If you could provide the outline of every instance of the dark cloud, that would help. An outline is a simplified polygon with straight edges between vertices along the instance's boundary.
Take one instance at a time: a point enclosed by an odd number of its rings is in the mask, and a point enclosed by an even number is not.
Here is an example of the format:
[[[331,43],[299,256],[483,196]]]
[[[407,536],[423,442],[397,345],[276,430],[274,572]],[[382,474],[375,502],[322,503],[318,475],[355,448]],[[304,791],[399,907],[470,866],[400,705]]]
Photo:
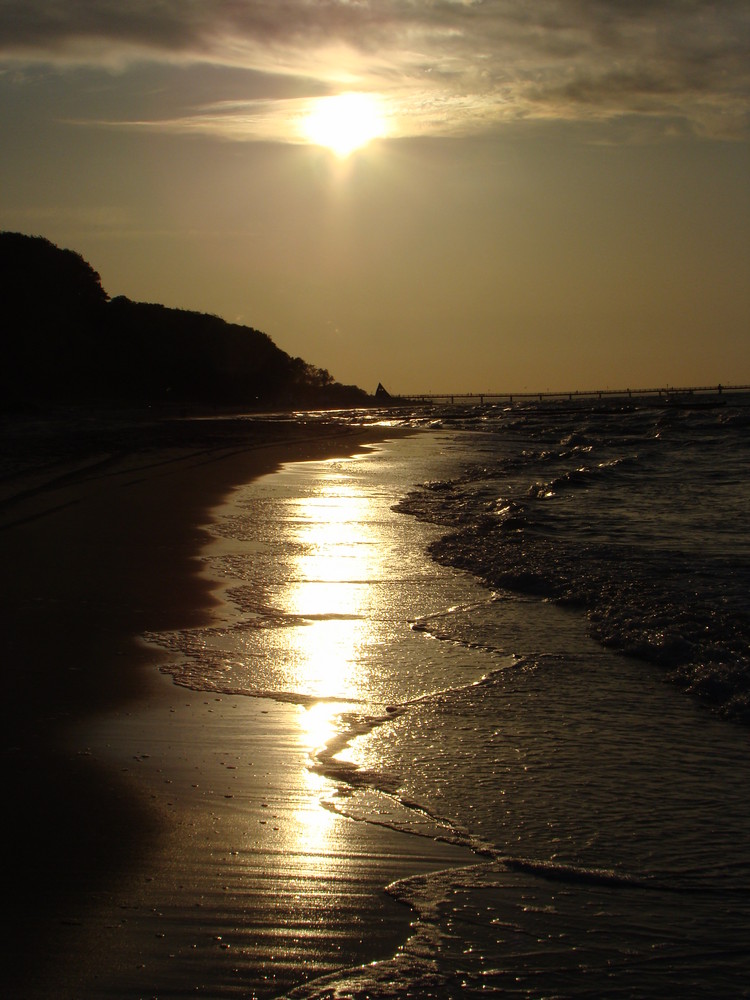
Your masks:
[[[441,128],[460,130],[469,120],[473,129],[510,117],[608,117],[636,113],[687,118],[710,130],[710,121],[736,124],[744,120],[750,82],[750,4],[745,0],[435,0],[111,0],[0,0],[0,59],[72,62],[123,62],[140,58],[212,62],[310,79],[336,78],[396,95],[406,112],[431,103],[446,109]]]
[[[104,41],[114,46],[125,43],[141,45],[148,49],[190,53],[210,51],[224,37],[270,42],[305,39],[315,41],[333,34],[356,37],[358,31],[382,21],[371,5],[330,0],[310,4],[296,0],[121,0],[0,0],[0,45],[6,52],[17,47],[30,51],[56,51],[68,44],[90,39]]]

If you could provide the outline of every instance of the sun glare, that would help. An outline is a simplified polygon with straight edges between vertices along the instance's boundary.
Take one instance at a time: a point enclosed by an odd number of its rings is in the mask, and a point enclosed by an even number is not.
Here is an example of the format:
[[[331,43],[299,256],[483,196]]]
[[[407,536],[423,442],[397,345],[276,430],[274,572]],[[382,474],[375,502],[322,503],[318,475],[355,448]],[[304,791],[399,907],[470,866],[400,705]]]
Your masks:
[[[375,96],[361,93],[347,93],[336,96],[317,99],[302,123],[303,134],[311,143],[326,147],[340,157],[346,157],[372,140],[385,134],[385,123],[380,102]]]

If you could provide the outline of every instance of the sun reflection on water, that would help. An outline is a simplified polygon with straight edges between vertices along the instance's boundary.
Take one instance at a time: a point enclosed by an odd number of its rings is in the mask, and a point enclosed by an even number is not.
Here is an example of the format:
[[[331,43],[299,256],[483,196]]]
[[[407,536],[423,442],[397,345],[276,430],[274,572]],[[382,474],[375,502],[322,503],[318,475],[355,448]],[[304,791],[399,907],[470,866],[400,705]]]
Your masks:
[[[325,748],[336,734],[338,730],[337,721],[341,714],[346,708],[348,704],[339,702],[320,701],[301,709],[299,722],[303,734],[303,738],[312,753]]]
[[[340,730],[342,717],[354,709],[363,710],[362,701],[368,701],[368,647],[378,641],[373,624],[380,616],[374,613],[378,597],[372,583],[383,579],[386,555],[376,502],[360,490],[352,479],[340,471],[340,463],[325,463],[314,493],[296,498],[288,508],[287,530],[294,555],[280,599],[284,612],[298,617],[300,625],[286,630],[293,675],[288,678],[290,688],[321,699],[299,708],[301,739],[311,756],[331,746]],[[332,794],[331,780],[309,768],[304,781],[316,804],[297,813],[295,850],[309,856],[327,856],[337,848],[333,841],[340,835],[340,817],[321,802]]]
[[[382,552],[378,545],[378,527],[370,508],[371,500],[356,489],[343,473],[330,472],[322,476],[315,494],[297,499],[290,512],[294,548],[297,553],[288,582],[281,596],[284,610],[303,619],[304,626],[290,631],[289,641],[295,645],[292,659],[296,667],[295,687],[315,696],[357,701],[367,693],[363,675],[367,646],[373,639],[371,582],[382,575]]]

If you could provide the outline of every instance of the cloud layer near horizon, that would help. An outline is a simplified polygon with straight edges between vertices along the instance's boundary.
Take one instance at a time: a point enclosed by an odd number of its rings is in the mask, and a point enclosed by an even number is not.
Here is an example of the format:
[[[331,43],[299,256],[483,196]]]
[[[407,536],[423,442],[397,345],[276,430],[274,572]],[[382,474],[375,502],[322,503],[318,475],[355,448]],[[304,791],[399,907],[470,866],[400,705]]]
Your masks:
[[[214,64],[264,73],[267,87],[260,104],[196,107],[186,116],[149,126],[213,132],[234,138],[286,139],[283,122],[289,120],[289,83],[293,80],[299,101],[325,90],[368,90],[383,94],[391,104],[394,135],[461,134],[485,131],[498,123],[526,119],[594,122],[630,119],[657,123],[658,129],[735,137],[747,134],[750,85],[750,4],[741,0],[543,0],[317,0],[7,0],[0,0],[0,66],[33,64],[122,68],[141,61]],[[276,101],[273,80],[284,80],[284,101]]]

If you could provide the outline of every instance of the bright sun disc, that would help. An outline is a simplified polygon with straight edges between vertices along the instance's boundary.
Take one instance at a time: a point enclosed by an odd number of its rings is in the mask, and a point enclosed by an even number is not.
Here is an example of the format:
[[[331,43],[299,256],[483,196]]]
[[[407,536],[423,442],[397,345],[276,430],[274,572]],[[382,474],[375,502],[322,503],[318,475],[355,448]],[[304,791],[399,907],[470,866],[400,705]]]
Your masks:
[[[346,157],[355,150],[362,147],[372,140],[385,134],[385,124],[378,99],[372,95],[353,93],[349,93],[318,99],[302,124],[303,133],[310,142],[328,148],[341,157]]]

